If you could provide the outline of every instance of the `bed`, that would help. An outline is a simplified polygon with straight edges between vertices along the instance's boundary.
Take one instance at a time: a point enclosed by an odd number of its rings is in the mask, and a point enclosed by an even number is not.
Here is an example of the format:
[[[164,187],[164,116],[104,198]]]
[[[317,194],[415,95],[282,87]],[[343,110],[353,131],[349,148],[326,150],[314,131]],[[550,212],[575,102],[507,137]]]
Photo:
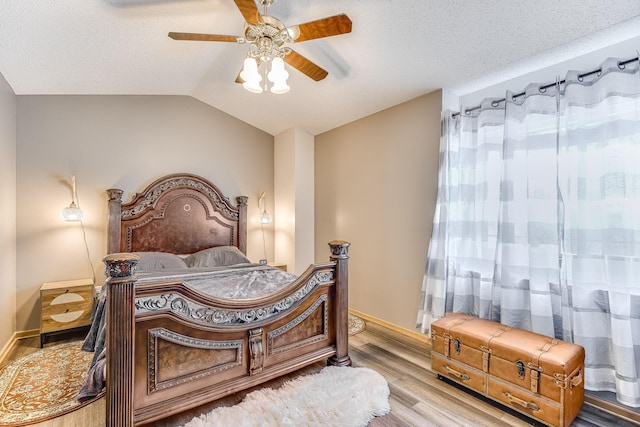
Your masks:
[[[215,268],[209,273],[199,264],[192,270],[174,271],[173,266],[160,273],[135,272],[148,254],[165,254],[170,258],[177,256],[185,260],[213,251],[246,253],[247,235],[247,197],[237,197],[234,207],[213,183],[192,174],[175,174],[158,179],[127,203],[122,203],[122,190],[108,189],[108,254],[104,259],[107,278],[103,289],[104,307],[104,317],[107,426],[128,426],[146,424],[264,382],[326,358],[328,365],[343,366],[352,365],[348,353],[348,242],[331,241],[329,262],[311,265],[300,277],[290,276],[272,289],[265,285],[244,286],[252,290],[264,287],[268,292],[248,293],[239,299],[208,292],[192,284],[207,275],[230,276],[233,269],[252,275],[286,273],[272,267],[248,263]]]

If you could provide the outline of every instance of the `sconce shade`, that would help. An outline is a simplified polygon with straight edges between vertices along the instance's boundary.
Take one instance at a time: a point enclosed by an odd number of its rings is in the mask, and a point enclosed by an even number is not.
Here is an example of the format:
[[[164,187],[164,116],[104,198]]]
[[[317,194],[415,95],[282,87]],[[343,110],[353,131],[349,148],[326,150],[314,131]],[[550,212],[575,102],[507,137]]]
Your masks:
[[[259,216],[259,222],[262,224],[270,224],[272,220],[272,218],[270,214],[265,209]]]
[[[77,198],[76,187],[76,179],[74,174],[71,178],[72,196],[72,201],[70,205],[62,210],[60,214],[63,220],[69,222],[77,222],[83,220],[83,212],[76,203]]]
[[[73,201],[70,205],[62,210],[60,215],[63,220],[69,222],[75,222],[83,220],[83,212]]]

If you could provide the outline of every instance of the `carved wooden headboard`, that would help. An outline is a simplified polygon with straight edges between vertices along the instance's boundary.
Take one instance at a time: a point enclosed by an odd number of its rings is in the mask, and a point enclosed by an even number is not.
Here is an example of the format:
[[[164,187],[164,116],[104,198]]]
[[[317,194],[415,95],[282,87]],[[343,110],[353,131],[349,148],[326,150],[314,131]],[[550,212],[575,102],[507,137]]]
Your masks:
[[[247,196],[236,197],[237,207],[232,206],[215,185],[200,177],[189,174],[172,174],[159,179],[151,184],[141,193],[135,194],[132,201],[122,204],[122,190],[116,189],[107,190],[109,198],[108,253],[123,252],[151,252],[158,251],[179,254],[190,254],[209,247],[230,245],[237,246],[245,255],[247,232],[246,228]]]

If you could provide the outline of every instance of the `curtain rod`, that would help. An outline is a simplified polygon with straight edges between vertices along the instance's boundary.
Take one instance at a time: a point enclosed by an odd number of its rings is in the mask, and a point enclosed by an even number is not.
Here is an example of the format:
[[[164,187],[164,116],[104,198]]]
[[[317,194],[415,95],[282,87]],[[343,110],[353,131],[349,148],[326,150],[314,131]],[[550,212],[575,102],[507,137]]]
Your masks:
[[[564,78],[558,82],[549,83],[539,87],[539,91],[543,92],[547,89],[552,87],[558,84],[563,84],[567,82]],[[618,66],[621,70],[628,64],[640,60],[640,56],[632,58],[622,61],[618,62]],[[602,72],[602,67],[594,70],[578,75],[579,80],[580,79]],[[465,109],[465,113],[469,113],[476,110],[480,109],[482,105],[478,105],[473,107]],[[523,91],[512,96],[513,99],[517,98],[526,94],[527,92]],[[494,101],[496,103],[500,103],[506,101],[504,97]],[[460,112],[455,112],[451,115],[454,117],[461,114]]]

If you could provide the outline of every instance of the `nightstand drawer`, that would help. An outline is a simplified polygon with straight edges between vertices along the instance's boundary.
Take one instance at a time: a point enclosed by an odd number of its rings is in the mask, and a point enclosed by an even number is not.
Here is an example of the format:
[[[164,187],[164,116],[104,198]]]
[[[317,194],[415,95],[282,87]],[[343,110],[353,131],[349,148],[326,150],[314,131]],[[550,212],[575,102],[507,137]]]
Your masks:
[[[62,304],[58,304],[47,307],[42,311],[41,326],[41,332],[47,332],[78,327],[90,324],[93,308],[93,301],[80,303],[76,302]]]
[[[57,305],[65,303],[71,303],[75,302],[79,303],[83,301],[93,301],[94,295],[94,287],[91,283],[90,285],[64,287],[57,289],[45,290],[41,290],[42,305],[43,309],[52,305]]]

